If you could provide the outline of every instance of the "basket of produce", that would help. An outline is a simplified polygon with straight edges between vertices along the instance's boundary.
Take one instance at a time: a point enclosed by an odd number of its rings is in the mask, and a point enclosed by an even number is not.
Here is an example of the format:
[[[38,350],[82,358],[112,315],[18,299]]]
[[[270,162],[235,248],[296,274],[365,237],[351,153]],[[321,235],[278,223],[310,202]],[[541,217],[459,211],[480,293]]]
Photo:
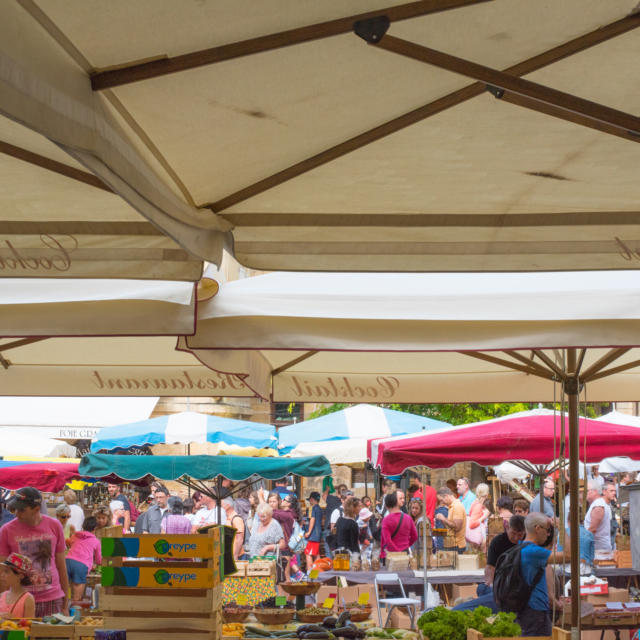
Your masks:
[[[223,621],[226,623],[237,623],[244,622],[249,615],[251,611],[250,607],[244,607],[234,604],[224,605],[222,612]]]
[[[362,622],[368,620],[371,615],[372,609],[371,605],[361,605],[356,602],[346,603],[346,607],[339,607],[339,612],[342,613],[346,611],[349,613],[349,619],[354,622]]]
[[[288,594],[297,596],[300,595],[310,595],[316,593],[319,589],[321,585],[319,582],[298,582],[294,583],[286,582],[279,585]]]
[[[292,620],[295,612],[294,609],[286,608],[279,608],[269,609],[265,608],[263,609],[253,609],[253,613],[258,621],[263,624],[270,625],[286,624]]]
[[[307,623],[321,623],[328,617],[332,616],[332,609],[320,607],[309,607],[297,611],[297,617],[299,621]]]

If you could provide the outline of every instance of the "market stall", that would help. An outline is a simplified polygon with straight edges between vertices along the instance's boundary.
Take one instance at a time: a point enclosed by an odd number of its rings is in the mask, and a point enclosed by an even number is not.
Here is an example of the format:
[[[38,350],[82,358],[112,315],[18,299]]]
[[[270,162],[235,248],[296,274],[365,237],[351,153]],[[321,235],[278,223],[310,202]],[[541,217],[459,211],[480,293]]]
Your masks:
[[[78,469],[78,462],[48,462],[14,461],[0,460],[0,487],[6,489],[13,490],[28,486],[33,487],[41,491],[54,493],[60,491],[70,482],[80,477]]]
[[[191,456],[125,456],[109,454],[89,454],[82,459],[80,466],[81,473],[94,477],[114,481],[140,481],[147,479],[174,480],[207,493],[215,494],[215,489],[204,483],[225,478],[238,482],[247,481],[253,478],[278,479],[291,474],[305,477],[328,476],[332,469],[324,456],[301,458],[254,458],[228,455],[222,456],[195,455]],[[238,572],[229,570],[222,586],[219,604],[235,602],[242,592],[244,605],[252,605],[276,596],[275,585],[275,569],[273,559],[259,559],[254,563],[239,563]]]

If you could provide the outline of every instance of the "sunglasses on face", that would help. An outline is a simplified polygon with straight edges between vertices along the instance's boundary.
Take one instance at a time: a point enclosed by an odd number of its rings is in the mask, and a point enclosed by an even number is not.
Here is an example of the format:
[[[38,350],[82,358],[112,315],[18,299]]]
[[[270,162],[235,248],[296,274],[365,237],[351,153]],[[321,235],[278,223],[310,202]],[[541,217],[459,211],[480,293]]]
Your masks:
[[[58,516],[59,519],[63,519],[65,520],[70,518],[70,516],[68,515],[62,515]]]

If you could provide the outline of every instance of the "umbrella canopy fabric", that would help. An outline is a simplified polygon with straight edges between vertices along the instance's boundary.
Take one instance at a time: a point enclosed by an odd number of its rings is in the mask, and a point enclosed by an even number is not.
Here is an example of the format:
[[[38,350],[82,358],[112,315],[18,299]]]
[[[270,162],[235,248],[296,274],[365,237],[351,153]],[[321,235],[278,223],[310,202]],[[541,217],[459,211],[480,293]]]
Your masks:
[[[244,265],[258,269],[410,271],[613,269],[640,267],[634,242],[640,232],[637,212],[640,189],[636,169],[639,98],[627,83],[628,61],[640,58],[634,0],[580,0],[549,3],[541,14],[537,3],[524,0],[420,0],[353,0],[348,3],[277,0],[265,12],[246,2],[178,3],[168,0],[121,1],[29,2],[0,2],[1,114],[51,146],[58,162],[99,180],[76,180],[83,197],[76,211],[65,210],[69,196],[51,212],[42,195],[30,221],[34,242],[55,213],[60,229],[89,234],[81,249],[112,257],[108,268],[121,275],[140,269],[136,256],[153,253],[156,259],[145,267],[149,277],[188,262],[186,253],[160,243],[166,234],[192,254],[216,263],[231,231],[235,255]],[[390,20],[389,32],[369,44],[353,32],[358,21],[374,16]],[[8,181],[25,210],[39,191],[37,177]],[[11,144],[31,152],[36,147],[22,136]],[[3,206],[14,224],[21,221],[14,209]]]
[[[331,467],[327,459],[322,456],[302,458],[251,458],[240,456],[129,456],[106,454],[90,454],[82,458],[79,469],[83,476],[99,478],[114,477],[123,480],[139,480],[148,476],[164,480],[176,480],[183,477],[188,477],[199,480],[211,480],[220,476],[235,481],[246,480],[255,474],[266,479],[275,480],[291,474],[306,477],[326,476],[331,474]]]
[[[640,285],[634,272],[602,273],[482,274],[321,274],[275,273],[222,284],[217,296],[199,306],[196,335],[181,338],[178,345],[217,372],[234,375],[244,383],[236,395],[256,395],[284,402],[470,402],[551,401],[554,397],[554,382],[530,374],[531,349],[539,349],[552,361],[562,357],[556,347],[589,347],[583,363],[586,370],[613,346],[638,344],[640,333]],[[612,377],[601,377],[588,383],[590,401],[630,400],[636,397],[640,376],[638,364]],[[638,351],[632,348],[615,363],[622,365],[640,361]],[[505,350],[519,350],[524,362],[513,359]],[[470,357],[469,352],[487,351],[482,359]],[[512,360],[518,371],[501,363]]]
[[[7,337],[38,336],[161,335],[189,334],[195,332],[196,292],[193,284],[185,282],[171,282],[163,281],[70,279],[57,282],[52,286],[51,280],[39,278],[4,278],[0,277],[0,336]]]
[[[80,477],[78,470],[78,463],[59,463],[0,460],[0,487],[5,489],[14,490],[28,486],[33,487],[41,491],[52,492],[59,492],[71,481]]]
[[[175,337],[97,337],[34,339],[0,339],[0,353],[8,367],[0,366],[0,393],[12,396],[65,396],[102,397],[215,396],[253,395],[240,378],[230,374],[221,374],[206,367],[192,354],[175,351]]]
[[[281,428],[278,432],[279,446],[281,453],[296,456],[323,454],[333,464],[345,464],[367,462],[367,439],[373,437],[387,437],[444,427],[446,423],[425,417],[365,404],[360,404],[313,419]]]
[[[410,436],[371,441],[370,460],[385,475],[396,475],[413,466],[424,466],[434,468],[446,468],[459,461],[472,461],[485,466],[494,466],[502,462],[525,459],[530,463],[544,465],[550,463],[558,453],[560,444],[560,416],[549,410],[534,410],[485,421],[416,436]],[[624,453],[634,457],[640,456],[640,439],[636,428],[593,420],[580,418],[580,451],[582,455],[586,448],[586,462],[596,462],[608,457]],[[565,435],[568,442],[568,427]]]
[[[97,438],[91,445],[91,451],[109,453],[159,444],[188,443],[221,443],[238,446],[263,448],[276,446],[277,442],[275,427],[271,425],[191,412],[182,412],[141,421],[134,423],[118,425],[102,429]]]
[[[638,427],[640,427],[640,416],[631,415],[614,410],[595,419],[597,420],[605,422]]]
[[[23,430],[19,427],[4,427],[0,429],[0,456],[6,457],[11,456],[52,457],[61,457],[76,458],[76,448],[60,440],[34,436],[31,432]]]

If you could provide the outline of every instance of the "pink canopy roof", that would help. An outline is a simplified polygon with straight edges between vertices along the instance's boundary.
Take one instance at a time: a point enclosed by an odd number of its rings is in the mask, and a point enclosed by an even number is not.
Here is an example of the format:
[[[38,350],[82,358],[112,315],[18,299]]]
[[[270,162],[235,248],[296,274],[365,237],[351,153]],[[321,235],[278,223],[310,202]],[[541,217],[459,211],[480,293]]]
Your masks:
[[[413,466],[424,466],[432,468],[446,468],[458,462],[473,461],[484,466],[493,466],[509,460],[525,460],[533,464],[546,465],[559,455],[560,429],[560,415],[548,410],[535,410],[457,427],[452,427],[419,435],[406,436],[368,441],[368,458],[374,466],[378,466],[384,475],[396,475]],[[606,457],[623,455],[640,460],[640,428],[580,418],[580,456],[584,459],[584,445],[586,436],[586,462],[598,462]],[[564,455],[568,456],[568,437]],[[554,449],[554,422],[556,435]],[[568,434],[568,421],[565,429]]]
[[[28,486],[47,492],[57,492],[62,490],[67,483],[80,477],[78,470],[78,463],[54,463],[36,462],[0,461],[0,487],[13,490]]]

